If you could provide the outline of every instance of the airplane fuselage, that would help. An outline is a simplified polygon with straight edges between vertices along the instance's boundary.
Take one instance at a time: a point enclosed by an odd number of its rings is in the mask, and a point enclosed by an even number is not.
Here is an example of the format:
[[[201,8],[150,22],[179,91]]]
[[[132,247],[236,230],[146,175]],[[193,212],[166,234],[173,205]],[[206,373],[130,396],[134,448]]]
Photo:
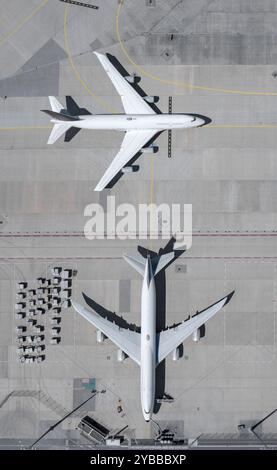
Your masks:
[[[142,288],[141,301],[141,385],[141,405],[144,418],[147,422],[150,420],[153,412],[155,396],[156,355],[156,292],[154,274],[153,276],[150,258],[147,259]]]
[[[193,115],[185,114],[149,114],[145,115],[139,114],[135,115],[121,114],[115,114],[111,115],[90,115],[77,117],[76,120],[69,121],[65,121],[66,125],[72,122],[72,126],[82,129],[111,130],[127,131],[128,130],[136,130],[157,129],[155,130],[178,129],[197,127],[202,126],[205,122],[204,120]],[[62,120],[53,119],[50,121],[56,124],[61,124]]]

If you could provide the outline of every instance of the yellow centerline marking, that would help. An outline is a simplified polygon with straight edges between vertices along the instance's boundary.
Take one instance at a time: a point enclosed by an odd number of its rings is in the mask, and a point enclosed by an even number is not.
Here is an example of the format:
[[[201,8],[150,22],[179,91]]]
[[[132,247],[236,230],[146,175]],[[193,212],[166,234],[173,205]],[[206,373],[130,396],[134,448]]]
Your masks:
[[[229,94],[248,95],[277,96],[277,92],[255,91],[248,91],[229,89],[197,85],[193,85],[192,83],[170,80],[163,79],[146,71],[146,70],[134,61],[131,57],[124,44],[121,38],[119,22],[121,13],[125,0],[121,0],[117,9],[116,18],[116,35],[122,51],[130,63],[139,71],[141,75],[160,82],[160,83],[173,85],[177,87],[184,88],[188,88],[197,90],[201,90],[213,92]]]
[[[90,95],[105,109],[111,112],[112,114],[118,112],[107,104],[107,103],[94,93],[87,83],[84,80],[81,76],[73,60],[68,38],[68,4],[65,8],[64,17],[64,39],[65,47],[69,62],[71,67],[74,74],[77,79]]]
[[[37,13],[47,4],[49,0],[43,0],[42,3],[37,6],[29,15],[19,22],[15,28],[9,33],[0,40],[0,47],[4,45],[10,38],[20,30],[23,25],[27,22]]]

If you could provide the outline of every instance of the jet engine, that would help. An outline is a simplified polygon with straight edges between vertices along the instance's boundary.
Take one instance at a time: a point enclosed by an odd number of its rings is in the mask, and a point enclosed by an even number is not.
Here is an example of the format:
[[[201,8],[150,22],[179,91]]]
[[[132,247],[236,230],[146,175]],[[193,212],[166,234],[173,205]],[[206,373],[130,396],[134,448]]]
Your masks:
[[[123,172],[121,173],[130,173],[138,171],[137,164],[136,166],[132,165],[127,166],[123,167],[121,171]]]
[[[142,148],[141,151],[143,153],[155,153],[157,152],[159,148],[158,146],[150,145],[150,146]]]
[[[175,361],[179,360],[180,356],[180,352],[179,345],[177,348],[173,350],[172,355],[172,360]]]
[[[125,352],[120,349],[118,349],[117,352],[117,358],[118,362],[122,362],[126,359],[127,355],[126,356]]]
[[[200,340],[201,336],[201,327],[198,328],[194,331],[192,335],[192,339],[194,342],[198,342]]]
[[[99,343],[103,343],[106,337],[102,332],[103,331],[97,330],[97,342]]]
[[[155,103],[157,100],[155,96],[144,96],[143,98],[146,102],[151,103]]]
[[[137,76],[134,72],[134,74],[126,76],[125,77],[126,81],[132,84],[138,83],[141,79],[141,77]]]

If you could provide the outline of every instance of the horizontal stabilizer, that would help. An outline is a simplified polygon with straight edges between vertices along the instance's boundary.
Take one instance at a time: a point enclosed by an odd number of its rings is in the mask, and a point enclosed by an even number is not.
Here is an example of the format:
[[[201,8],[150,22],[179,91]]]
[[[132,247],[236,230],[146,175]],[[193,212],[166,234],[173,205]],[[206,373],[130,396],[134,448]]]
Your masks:
[[[134,257],[127,255],[123,255],[123,257],[137,272],[143,276],[144,276],[146,261],[144,258],[140,258],[142,259],[140,260]]]
[[[47,114],[54,119],[62,121],[75,121],[80,119],[76,116],[71,116],[64,113],[58,113],[53,111],[47,110],[40,110],[43,112]]]
[[[61,123],[59,124],[55,124],[52,130],[48,140],[47,144],[52,144],[62,136],[71,126],[71,124],[65,123]]]
[[[152,258],[151,263],[152,261],[152,267],[154,275],[155,276],[156,275],[163,269],[174,259],[175,255],[174,251],[166,254]]]
[[[151,258],[151,263],[152,269],[154,276],[160,272],[163,269],[173,260],[175,256],[174,252],[171,252],[160,256],[156,256]],[[146,263],[146,259],[142,257],[139,259],[128,255],[124,255],[123,257],[137,272],[143,276],[144,276]]]

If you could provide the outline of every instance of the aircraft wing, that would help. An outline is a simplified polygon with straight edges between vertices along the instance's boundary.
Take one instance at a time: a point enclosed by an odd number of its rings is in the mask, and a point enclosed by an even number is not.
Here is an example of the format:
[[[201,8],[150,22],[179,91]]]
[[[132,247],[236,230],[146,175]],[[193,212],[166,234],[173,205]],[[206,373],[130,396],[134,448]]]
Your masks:
[[[121,98],[124,109],[126,114],[156,114],[155,112],[132,86],[121,74],[105,55],[97,52],[93,52],[97,57],[102,65],[105,71],[115,87]]]
[[[116,346],[122,350],[132,359],[140,366],[140,342],[141,344],[140,334],[136,332],[118,327],[115,323],[113,323],[94,312],[89,310],[76,302],[71,302],[75,310],[92,324],[114,343]]]
[[[223,307],[229,302],[234,292],[233,292],[228,295],[222,299],[206,309],[199,313],[195,315],[190,319],[183,322],[174,328],[174,327],[168,329],[163,331],[157,335],[158,352],[157,357],[157,365],[169,354],[175,349],[196,330],[204,324],[211,318]]]
[[[126,164],[150,141],[158,132],[155,130],[147,129],[149,130],[135,130],[127,131],[125,135],[120,149],[118,153],[110,165],[97,185],[94,190],[99,191],[103,190],[113,179]]]

